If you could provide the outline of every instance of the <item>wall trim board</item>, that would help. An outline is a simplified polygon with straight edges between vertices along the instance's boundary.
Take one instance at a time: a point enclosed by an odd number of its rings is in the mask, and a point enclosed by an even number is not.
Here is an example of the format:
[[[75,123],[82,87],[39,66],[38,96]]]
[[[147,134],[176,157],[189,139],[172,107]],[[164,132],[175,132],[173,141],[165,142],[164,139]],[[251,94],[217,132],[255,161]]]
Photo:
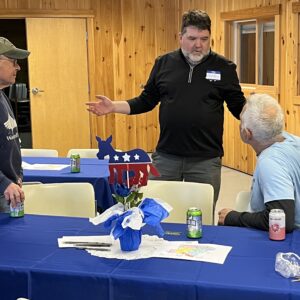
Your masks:
[[[240,20],[249,18],[249,16],[255,16],[256,18],[273,16],[275,15],[279,15],[280,13],[281,6],[282,5],[278,4],[276,5],[259,7],[255,8],[244,9],[231,11],[227,12],[222,12],[221,11],[220,16],[223,21],[231,21],[239,19]]]
[[[93,18],[95,14],[93,10],[80,10],[82,9],[74,10],[62,10],[58,9],[52,10],[47,9],[43,10],[39,9],[1,9],[0,12],[0,17],[3,18],[35,18],[33,17],[41,18],[45,17],[49,18],[54,17],[66,17],[66,18],[70,17],[74,18],[79,17],[79,18],[86,17],[91,17]]]

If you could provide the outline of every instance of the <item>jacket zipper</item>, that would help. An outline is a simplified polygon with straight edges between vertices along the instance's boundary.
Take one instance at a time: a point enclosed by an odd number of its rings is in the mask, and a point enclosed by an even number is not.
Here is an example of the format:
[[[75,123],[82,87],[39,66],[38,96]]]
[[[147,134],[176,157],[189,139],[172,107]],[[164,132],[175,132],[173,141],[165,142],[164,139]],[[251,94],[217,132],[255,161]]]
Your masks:
[[[190,66],[189,74],[188,79],[188,83],[191,83],[192,82],[192,78],[194,66]]]

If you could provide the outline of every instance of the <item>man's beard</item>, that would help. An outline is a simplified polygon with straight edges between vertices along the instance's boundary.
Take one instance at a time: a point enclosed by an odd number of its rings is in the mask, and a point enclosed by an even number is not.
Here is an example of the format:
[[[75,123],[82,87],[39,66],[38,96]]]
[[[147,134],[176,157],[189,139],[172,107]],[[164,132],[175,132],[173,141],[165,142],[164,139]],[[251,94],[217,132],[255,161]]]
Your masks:
[[[199,55],[195,55],[186,51],[182,49],[181,48],[182,52],[187,59],[193,63],[199,63],[209,52],[209,51],[206,53],[202,53]]]

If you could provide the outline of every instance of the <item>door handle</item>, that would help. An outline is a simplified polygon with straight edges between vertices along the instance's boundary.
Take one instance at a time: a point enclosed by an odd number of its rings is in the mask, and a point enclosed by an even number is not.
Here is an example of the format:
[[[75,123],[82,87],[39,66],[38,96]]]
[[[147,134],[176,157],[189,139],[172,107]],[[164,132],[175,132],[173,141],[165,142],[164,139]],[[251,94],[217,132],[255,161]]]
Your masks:
[[[40,90],[39,88],[32,88],[32,94],[35,95],[36,95],[41,92],[44,92],[44,90]]]

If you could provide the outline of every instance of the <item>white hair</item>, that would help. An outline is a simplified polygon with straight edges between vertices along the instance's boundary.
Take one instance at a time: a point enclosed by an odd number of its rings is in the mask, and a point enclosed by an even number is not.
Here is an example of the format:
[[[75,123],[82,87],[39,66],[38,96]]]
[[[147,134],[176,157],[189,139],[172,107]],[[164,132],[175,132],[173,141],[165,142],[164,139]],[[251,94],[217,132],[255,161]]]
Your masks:
[[[265,94],[253,94],[248,98],[243,112],[241,115],[241,128],[244,129],[249,128],[252,132],[253,138],[259,142],[263,144],[267,143],[276,139],[276,137],[282,133],[284,125],[284,115],[281,107],[275,99],[269,95]]]

